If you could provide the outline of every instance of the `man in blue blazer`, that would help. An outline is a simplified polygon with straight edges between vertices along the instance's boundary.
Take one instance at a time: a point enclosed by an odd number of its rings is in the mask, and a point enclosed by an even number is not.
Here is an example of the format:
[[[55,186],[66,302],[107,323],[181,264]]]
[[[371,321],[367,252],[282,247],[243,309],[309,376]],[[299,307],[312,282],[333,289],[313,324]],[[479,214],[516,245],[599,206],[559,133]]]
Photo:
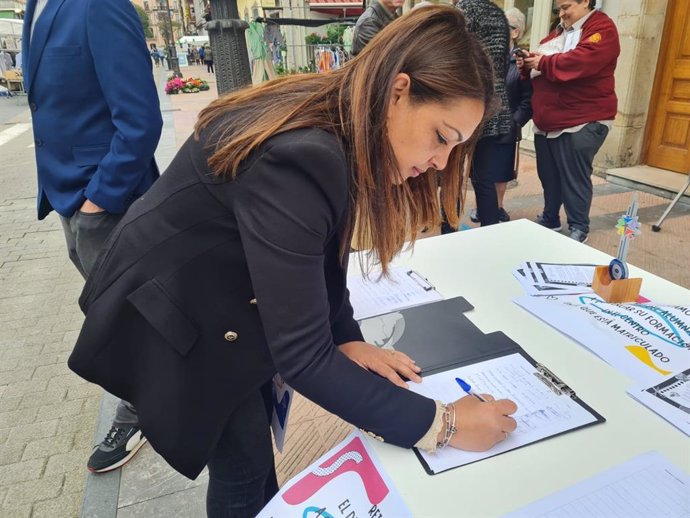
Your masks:
[[[22,48],[24,79],[32,116],[38,176],[38,219],[44,219],[53,209],[58,213],[64,229],[70,258],[84,278],[88,276],[107,237],[132,202],[143,194],[160,175],[153,156],[160,137],[162,121],[150,58],[140,20],[130,0],[29,0],[26,9]],[[113,426],[103,442],[95,449],[88,463],[90,471],[101,472],[116,468],[127,462],[144,442],[134,408],[126,402],[120,402]]]

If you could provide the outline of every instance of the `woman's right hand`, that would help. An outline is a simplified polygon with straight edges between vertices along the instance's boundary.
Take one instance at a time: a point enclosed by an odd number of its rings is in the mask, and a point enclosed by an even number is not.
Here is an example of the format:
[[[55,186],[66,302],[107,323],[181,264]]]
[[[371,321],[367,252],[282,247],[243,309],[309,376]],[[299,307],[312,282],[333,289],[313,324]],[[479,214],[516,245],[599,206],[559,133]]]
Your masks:
[[[510,433],[516,429],[517,423],[510,415],[516,412],[517,406],[513,401],[505,399],[495,400],[492,396],[482,394],[486,401],[485,403],[472,396],[466,396],[454,402],[455,412],[455,424],[457,431],[451,439],[449,445],[455,448],[470,451],[487,451],[497,443],[506,439]]]

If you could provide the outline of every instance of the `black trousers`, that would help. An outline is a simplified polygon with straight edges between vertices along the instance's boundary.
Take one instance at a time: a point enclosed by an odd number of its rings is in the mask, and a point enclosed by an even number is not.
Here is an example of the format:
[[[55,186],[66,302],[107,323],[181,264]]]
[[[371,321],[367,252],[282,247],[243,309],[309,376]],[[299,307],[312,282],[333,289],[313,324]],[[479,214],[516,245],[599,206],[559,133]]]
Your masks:
[[[602,145],[608,133],[608,128],[600,123],[594,122],[588,124],[576,133],[564,133],[558,137],[550,139],[543,135],[535,135],[535,144],[537,169],[544,193],[544,203],[543,218],[550,224],[556,225],[559,221],[560,207],[564,206],[567,217],[568,228],[589,233],[589,216],[593,193],[591,178],[594,157]]]
[[[472,165],[471,176],[471,181],[475,195],[477,211],[482,227],[499,223],[499,214],[498,199],[495,184],[495,176],[493,171],[494,161],[491,155],[496,152],[496,144],[503,136],[486,136],[479,140],[475,149]]]
[[[270,429],[270,418],[272,411],[271,380],[260,389],[249,395],[246,399],[232,414],[208,463],[209,481],[206,506],[208,518],[253,518],[278,491]]]

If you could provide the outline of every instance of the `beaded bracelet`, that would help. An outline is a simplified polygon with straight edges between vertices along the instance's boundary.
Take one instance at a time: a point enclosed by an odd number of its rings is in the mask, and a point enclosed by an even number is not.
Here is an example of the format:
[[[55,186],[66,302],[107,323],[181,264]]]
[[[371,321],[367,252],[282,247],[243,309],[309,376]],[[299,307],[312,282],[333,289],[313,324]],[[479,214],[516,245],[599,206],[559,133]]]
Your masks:
[[[445,424],[445,430],[443,439],[441,442],[437,442],[437,448],[440,449],[445,448],[449,443],[453,435],[457,432],[456,423],[456,417],[454,404],[447,404],[443,406],[443,417]]]

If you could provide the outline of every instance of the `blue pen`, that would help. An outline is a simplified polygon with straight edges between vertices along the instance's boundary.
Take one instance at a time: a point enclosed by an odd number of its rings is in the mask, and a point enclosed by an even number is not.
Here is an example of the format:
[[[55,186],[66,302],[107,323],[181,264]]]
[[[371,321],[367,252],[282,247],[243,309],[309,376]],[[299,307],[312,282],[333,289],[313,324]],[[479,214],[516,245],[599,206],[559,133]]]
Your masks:
[[[455,377],[456,381],[463,391],[472,396],[483,402],[487,402],[487,400],[477,393],[473,391],[470,385],[462,379]]]

